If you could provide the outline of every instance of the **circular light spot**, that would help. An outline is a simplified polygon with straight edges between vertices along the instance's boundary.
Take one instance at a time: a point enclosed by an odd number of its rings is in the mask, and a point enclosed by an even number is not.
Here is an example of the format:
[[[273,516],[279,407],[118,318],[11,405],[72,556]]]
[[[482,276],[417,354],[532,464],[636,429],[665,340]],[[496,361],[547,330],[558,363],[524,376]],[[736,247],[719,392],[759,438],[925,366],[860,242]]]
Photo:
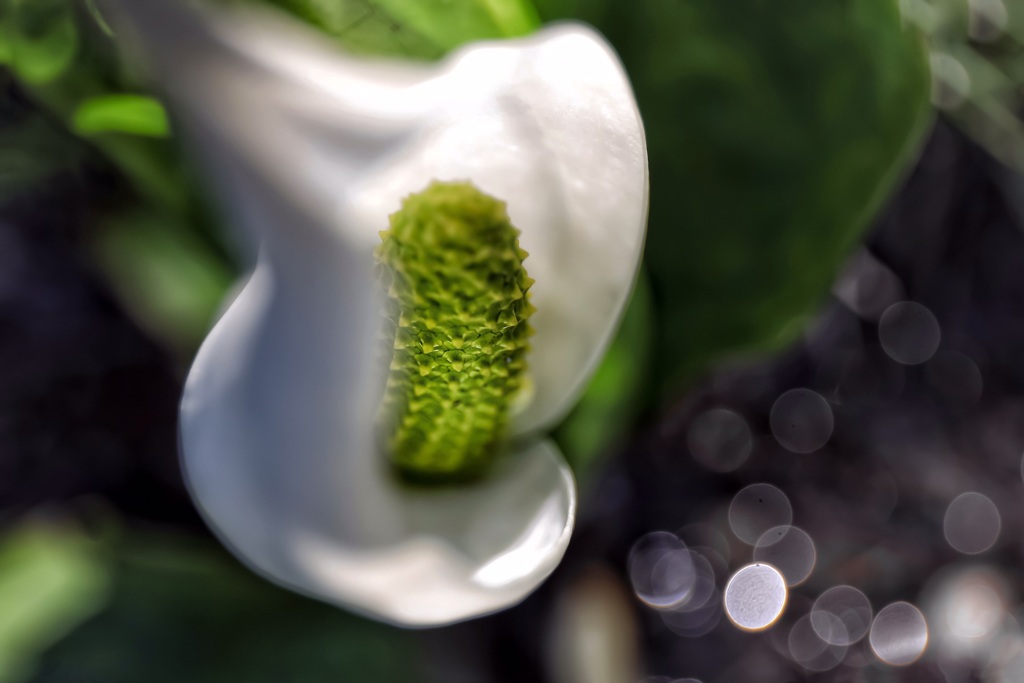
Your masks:
[[[661,611],[660,616],[667,627],[677,635],[688,638],[699,638],[711,632],[720,622],[722,610],[720,596],[717,591],[713,589],[713,596],[704,605],[696,609],[688,611],[672,610]]]
[[[735,626],[742,630],[753,631],[763,630],[771,626],[783,612],[787,598],[787,590],[784,577],[775,568],[765,564],[753,564],[741,568],[730,579],[724,591],[724,606],[726,614]]]
[[[947,606],[947,621],[952,636],[965,640],[975,640],[990,637],[1004,617],[1004,607],[999,596],[993,588],[982,583],[971,583],[960,587]]]
[[[690,426],[687,437],[690,453],[699,464],[712,471],[719,472],[728,472],[737,469],[750,455],[753,444],[752,436],[746,421],[735,412],[725,409],[715,409],[703,413],[694,419]]]
[[[992,567],[974,564],[967,566],[954,566],[945,569],[932,578],[923,594],[922,606],[931,629],[931,639],[944,655],[955,658],[968,658],[986,654],[999,647],[1003,637],[1014,634],[1018,629],[1008,611],[1014,597],[1008,580]]]
[[[884,607],[874,619],[870,629],[869,642],[874,653],[881,661],[894,666],[904,666],[914,662],[922,655],[928,644],[928,628],[924,616],[917,608],[907,602],[897,602]]]
[[[789,587],[797,586],[810,576],[816,560],[816,553],[813,541],[809,535],[801,529],[791,526],[779,526],[768,530],[758,539],[753,554],[753,560],[775,566],[784,576]]]
[[[856,643],[866,635],[871,625],[872,613],[870,602],[863,592],[850,586],[836,586],[822,593],[813,605],[810,615],[810,622],[815,632],[824,642],[835,645],[846,646]]]
[[[939,353],[925,365],[925,374],[929,383],[948,399],[965,403],[973,403],[979,400],[983,391],[983,380],[979,368],[971,358],[961,353],[953,351],[945,351]]]
[[[851,310],[864,319],[876,321],[888,306],[903,299],[904,293],[902,285],[898,277],[886,266],[865,249],[861,249],[848,261],[833,288],[833,294]]]
[[[689,548],[695,549],[703,547],[713,550],[724,563],[728,563],[730,556],[729,540],[713,526],[703,523],[691,523],[678,530],[677,535]],[[708,554],[703,552],[701,554]]]
[[[816,392],[805,388],[797,388],[784,393],[775,401],[770,414],[770,425],[772,433],[781,445],[788,450],[798,453],[810,453],[822,447],[829,439],[833,431],[834,421],[832,410],[826,400]]]
[[[789,500],[781,490],[771,484],[759,483],[747,486],[735,495],[730,505],[728,515],[730,527],[738,538],[749,545],[754,545],[765,532],[774,527],[787,526],[792,522],[792,510]]]
[[[713,548],[705,546],[691,546],[691,552],[705,560],[712,571],[714,576],[724,575],[728,575],[728,564],[719,552]],[[699,564],[699,561],[695,559],[695,565]]]
[[[891,305],[883,314],[879,324],[879,337],[882,348],[893,360],[906,365],[920,364],[930,359],[935,353],[939,346],[941,334],[938,322],[929,309],[915,302],[905,301]]]
[[[985,495],[974,492],[967,492],[954,499],[947,508],[944,520],[944,534],[947,541],[955,550],[967,554],[979,554],[991,548],[997,540],[1001,526],[1000,515],[994,503]]]
[[[819,672],[831,669],[838,665],[844,659],[847,647],[828,643],[821,639],[815,631],[811,623],[811,615],[805,615],[795,623],[789,633],[788,646],[790,657],[807,670]]]
[[[692,556],[679,539],[670,533],[658,531],[647,534],[639,539],[631,549],[628,561],[628,571],[634,591],[638,598],[648,605],[657,609],[668,609],[688,598],[694,584],[696,577]]]
[[[707,558],[693,551],[687,551],[690,555],[690,559],[693,569],[693,577],[690,590],[683,598],[671,606],[672,611],[683,612],[693,611],[706,605],[716,592],[714,570]]]

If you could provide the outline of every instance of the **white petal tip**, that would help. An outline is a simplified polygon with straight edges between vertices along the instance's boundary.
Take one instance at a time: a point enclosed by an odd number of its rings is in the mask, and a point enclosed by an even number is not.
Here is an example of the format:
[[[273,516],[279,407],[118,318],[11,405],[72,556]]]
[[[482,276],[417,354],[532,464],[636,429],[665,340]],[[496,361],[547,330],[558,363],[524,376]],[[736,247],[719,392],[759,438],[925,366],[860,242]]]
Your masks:
[[[444,625],[477,617],[515,605],[535,590],[558,565],[568,544],[575,518],[575,484],[567,465],[552,443],[544,442],[508,457],[486,480],[470,486],[443,490],[411,490],[403,501],[404,512],[410,524],[409,535],[395,543],[379,547],[347,547],[332,539],[297,533],[290,544],[298,575],[279,578],[307,593],[400,626],[425,627]]]

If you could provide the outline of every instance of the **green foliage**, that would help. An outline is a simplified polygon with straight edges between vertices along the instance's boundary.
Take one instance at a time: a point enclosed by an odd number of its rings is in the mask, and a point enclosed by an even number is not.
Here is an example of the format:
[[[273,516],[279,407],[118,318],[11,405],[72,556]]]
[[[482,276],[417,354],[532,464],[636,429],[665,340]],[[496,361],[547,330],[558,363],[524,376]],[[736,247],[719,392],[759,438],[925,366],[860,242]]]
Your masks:
[[[124,94],[110,94],[92,97],[81,102],[74,111],[72,122],[73,128],[76,133],[83,136],[92,136],[103,133],[118,132],[150,137],[166,137],[169,133],[169,126],[166,113],[162,105],[154,99],[148,96]]]
[[[0,203],[6,202],[60,172],[76,166],[85,156],[85,147],[63,128],[60,120],[42,113],[21,91],[8,85],[6,96],[0,99]],[[27,87],[44,87],[67,72],[72,65],[79,43],[70,0],[3,0],[0,4],[0,64]]]
[[[176,148],[170,141],[166,114],[161,104],[147,94],[131,59],[122,59],[109,27],[95,5],[87,0],[3,0],[0,4],[0,59],[17,79],[0,102],[0,204],[58,175],[99,170],[120,171],[125,183],[101,188],[108,193],[96,197],[94,225],[87,235],[98,265],[123,303],[151,333],[187,359],[202,338],[216,308],[233,278],[232,270],[210,226]]]
[[[0,682],[7,683],[26,680],[34,669],[36,657],[101,608],[106,600],[108,577],[103,555],[94,543],[66,528],[34,521],[6,533],[0,544]]]
[[[400,24],[406,26],[422,35],[431,43],[443,51],[451,50],[468,41],[519,36],[531,33],[538,26],[538,20],[530,4],[516,0],[463,0],[457,3],[450,0],[375,0],[376,10],[385,12]]]
[[[518,245],[519,231],[511,225],[504,203],[483,193],[468,182],[449,183],[433,182],[427,189],[404,199],[401,209],[390,217],[390,230],[381,232],[382,243],[376,252],[391,302],[386,342],[394,347],[388,380],[381,408],[383,439],[391,459],[403,474],[416,479],[449,480],[477,476],[491,461],[507,421],[509,403],[522,387],[531,330],[527,320],[534,309],[527,296],[532,282],[521,263],[527,255]]]
[[[174,222],[168,214],[138,209],[113,215],[103,221],[92,245],[94,256],[122,303],[147,330],[187,357],[205,335],[217,309],[234,276],[233,271],[190,230]]]
[[[536,29],[539,22],[530,0],[264,0],[291,12],[336,38],[348,49],[357,53],[402,56],[434,60],[464,43],[476,40],[526,35]]]
[[[26,82],[37,85],[48,83],[63,74],[73,61],[78,45],[78,36],[74,16],[74,3],[70,0],[5,0],[0,5],[0,64],[6,64]]]
[[[861,235],[915,151],[928,118],[929,73],[921,36],[903,25],[895,0],[714,0],[610,2],[606,0],[538,0],[543,19],[576,16],[597,25],[619,51],[634,86],[646,128],[650,159],[651,207],[646,256],[659,323],[656,357],[665,389],[674,391],[724,357],[771,351],[792,342],[825,297],[837,269]]]
[[[412,634],[371,622],[282,590],[243,569],[211,542],[188,541],[151,532],[144,538],[127,538],[118,543],[113,588],[107,608],[45,653],[34,681],[38,683],[93,681],[107,683],[281,683],[288,680],[304,683],[336,683],[343,682],[404,683],[423,678],[414,674],[416,644]]]

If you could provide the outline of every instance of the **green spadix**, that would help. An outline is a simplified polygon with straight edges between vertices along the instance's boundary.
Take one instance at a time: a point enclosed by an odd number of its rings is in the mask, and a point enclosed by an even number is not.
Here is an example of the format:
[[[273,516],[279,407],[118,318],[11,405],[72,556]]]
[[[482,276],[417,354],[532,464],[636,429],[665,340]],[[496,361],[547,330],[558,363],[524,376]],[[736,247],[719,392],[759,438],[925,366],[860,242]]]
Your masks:
[[[510,404],[522,387],[531,328],[527,321],[534,309],[527,294],[532,282],[522,264],[527,255],[518,245],[519,232],[510,222],[504,202],[484,194],[469,182],[435,182],[425,189],[404,199],[401,209],[390,217],[390,230],[382,231],[377,255],[391,304],[387,316],[387,339],[394,345],[380,417],[380,440],[390,459],[405,478],[441,482],[471,479],[481,474],[492,459],[507,422]]]

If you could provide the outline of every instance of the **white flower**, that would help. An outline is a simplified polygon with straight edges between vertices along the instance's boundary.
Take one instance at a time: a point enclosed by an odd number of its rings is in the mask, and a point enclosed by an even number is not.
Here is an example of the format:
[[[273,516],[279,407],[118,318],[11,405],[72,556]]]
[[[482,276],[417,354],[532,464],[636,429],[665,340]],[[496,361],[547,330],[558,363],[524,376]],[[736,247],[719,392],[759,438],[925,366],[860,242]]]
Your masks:
[[[645,231],[648,187],[645,141],[639,116],[625,72],[603,39],[586,26],[566,24],[543,30],[531,38],[471,45],[436,65],[358,60],[274,15],[197,11],[163,0],[124,0],[121,13],[218,192],[230,221],[260,249],[256,267],[244,288],[208,336],[188,376],[180,411],[183,466],[197,505],[222,540],[256,571],[295,590],[401,625],[427,626],[467,619],[514,604],[535,589],[561,560],[573,526],[576,498],[573,476],[555,445],[539,435],[568,412],[610,340],[635,279]],[[436,180],[470,180],[481,190],[504,201],[526,251],[535,312],[528,371],[533,390],[512,417],[507,451],[482,481],[456,488],[412,489],[397,482],[375,446],[372,425],[383,382],[374,362],[381,309],[373,272],[373,249],[401,198]]]

